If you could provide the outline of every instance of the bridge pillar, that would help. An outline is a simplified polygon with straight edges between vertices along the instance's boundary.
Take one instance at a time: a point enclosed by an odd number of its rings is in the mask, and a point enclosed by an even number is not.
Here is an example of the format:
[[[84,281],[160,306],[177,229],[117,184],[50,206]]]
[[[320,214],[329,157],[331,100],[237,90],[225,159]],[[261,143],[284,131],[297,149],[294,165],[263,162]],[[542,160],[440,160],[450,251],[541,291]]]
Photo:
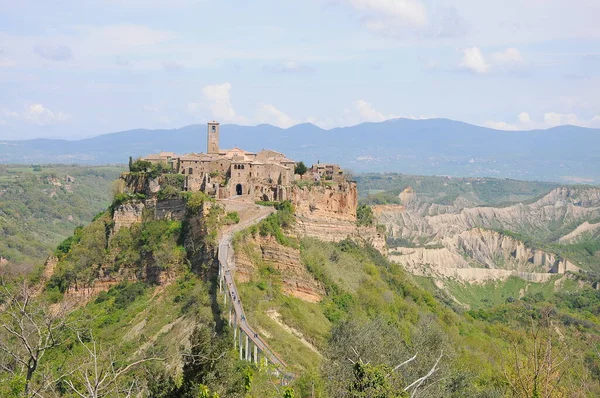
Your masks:
[[[254,363],[258,364],[258,348],[256,344],[254,344]]]
[[[229,311],[228,322],[230,327],[231,327],[232,321],[232,312],[231,303],[229,307]]]
[[[249,339],[247,333],[245,336],[245,360],[248,361],[249,361],[250,356],[249,355]]]
[[[239,359],[242,360],[243,358],[243,352],[242,335],[242,331],[240,328],[239,339]]]
[[[234,338],[233,336],[234,344],[234,348],[236,347],[237,339],[237,326],[236,317],[234,317],[233,320]]]

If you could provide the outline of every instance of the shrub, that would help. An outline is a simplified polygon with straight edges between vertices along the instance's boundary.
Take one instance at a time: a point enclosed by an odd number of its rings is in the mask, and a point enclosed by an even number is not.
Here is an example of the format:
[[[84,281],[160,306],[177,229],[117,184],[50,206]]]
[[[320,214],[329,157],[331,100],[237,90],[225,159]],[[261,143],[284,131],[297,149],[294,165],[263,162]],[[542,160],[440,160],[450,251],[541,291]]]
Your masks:
[[[225,224],[236,224],[240,222],[240,218],[238,213],[234,211],[235,212],[228,212],[224,220]]]
[[[163,187],[157,192],[157,196],[158,200],[162,201],[164,200],[176,198],[180,196],[180,190],[173,186],[169,185]]]
[[[115,296],[114,306],[119,309],[125,309],[132,303],[140,296],[145,292],[145,286],[143,282],[139,282],[129,283],[125,282],[118,285],[111,289],[112,291],[114,288]]]
[[[115,209],[121,205],[129,201],[136,200],[143,200],[147,197],[143,194],[139,193],[134,194],[122,193],[117,193],[115,196],[111,205],[111,210],[114,212]]]
[[[357,225],[360,226],[372,226],[374,223],[374,219],[372,210],[370,206],[364,205],[360,205],[357,209]]]
[[[152,163],[148,161],[138,158],[138,159],[131,163],[130,166],[130,172],[146,172],[152,167]]]
[[[215,201],[204,193],[200,192],[188,193],[186,192],[184,196],[188,212],[193,215],[197,215],[205,202],[208,201]]]

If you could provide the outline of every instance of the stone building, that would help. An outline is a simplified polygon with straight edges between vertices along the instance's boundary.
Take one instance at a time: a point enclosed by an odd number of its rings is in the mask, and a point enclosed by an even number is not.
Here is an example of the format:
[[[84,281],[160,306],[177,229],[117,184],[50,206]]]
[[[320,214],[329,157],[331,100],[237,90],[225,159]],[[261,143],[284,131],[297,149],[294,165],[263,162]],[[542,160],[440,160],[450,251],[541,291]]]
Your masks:
[[[338,164],[324,164],[318,163],[312,166],[308,171],[309,174],[314,176],[315,179],[319,178],[321,179],[338,181],[344,179],[343,171]]]
[[[184,189],[188,191],[201,191],[219,199],[228,198],[234,196],[248,196],[256,200],[279,201],[288,199],[291,186],[294,180],[295,161],[287,158],[284,154],[271,150],[263,150],[257,153],[249,152],[239,148],[225,150],[219,149],[219,123],[211,121],[208,125],[207,140],[207,153],[192,153],[184,155],[177,155],[171,152],[164,152],[149,155],[142,158],[153,163],[161,163],[185,176]]]

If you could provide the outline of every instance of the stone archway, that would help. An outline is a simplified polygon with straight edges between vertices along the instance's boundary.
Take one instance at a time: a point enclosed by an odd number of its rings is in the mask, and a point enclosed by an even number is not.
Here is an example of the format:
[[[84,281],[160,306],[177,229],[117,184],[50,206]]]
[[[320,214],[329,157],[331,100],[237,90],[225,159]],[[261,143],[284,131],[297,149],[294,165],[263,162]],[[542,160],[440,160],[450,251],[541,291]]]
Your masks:
[[[243,193],[242,184],[237,184],[236,187],[236,195],[240,195],[240,197]]]

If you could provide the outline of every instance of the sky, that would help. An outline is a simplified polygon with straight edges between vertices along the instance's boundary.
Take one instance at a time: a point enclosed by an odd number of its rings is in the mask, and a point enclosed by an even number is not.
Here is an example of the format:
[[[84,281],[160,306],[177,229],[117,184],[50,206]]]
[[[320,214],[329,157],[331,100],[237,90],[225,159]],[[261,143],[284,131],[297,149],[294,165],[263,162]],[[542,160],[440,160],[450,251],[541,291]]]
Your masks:
[[[265,123],[285,127],[308,121],[326,129],[400,117],[421,119],[439,117],[505,130],[526,130],[569,124],[600,128],[600,1],[596,0],[103,0],[0,0],[0,139],[59,138],[75,139],[136,128],[173,128],[210,121],[251,125]]]

